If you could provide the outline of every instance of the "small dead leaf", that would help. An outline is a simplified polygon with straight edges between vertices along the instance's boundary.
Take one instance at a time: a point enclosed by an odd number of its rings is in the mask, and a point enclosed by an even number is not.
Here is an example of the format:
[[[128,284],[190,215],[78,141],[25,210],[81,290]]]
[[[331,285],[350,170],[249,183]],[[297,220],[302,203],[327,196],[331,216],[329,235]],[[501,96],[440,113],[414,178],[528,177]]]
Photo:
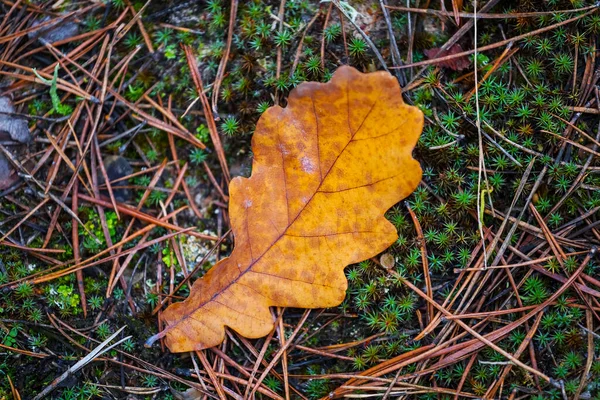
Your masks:
[[[303,83],[290,93],[287,108],[271,107],[259,120],[252,144],[254,158],[251,177],[232,179],[230,186],[230,219],[235,238],[235,247],[230,257],[219,261],[205,276],[194,283],[188,299],[170,306],[161,314],[166,329],[147,341],[148,345],[163,336],[171,352],[183,352],[217,346],[224,338],[226,325],[249,339],[267,335],[274,326],[269,306],[312,308],[338,306],[345,297],[347,282],[343,271],[346,266],[374,256],[389,247],[397,238],[396,228],[384,217],[385,211],[412,192],[422,178],[420,164],[410,156],[423,127],[423,114],[419,109],[403,103],[397,80],[386,72],[363,74],[345,65],[337,70],[329,83]]]
[[[15,109],[11,100],[7,97],[0,97],[0,137],[7,134],[10,138],[12,140],[22,143],[27,143],[31,140],[31,136],[29,130],[27,122],[25,119],[14,116]]]
[[[440,58],[445,56],[452,55],[463,52],[463,50],[460,44],[455,44],[449,48],[451,49],[440,51],[440,48],[435,48],[429,49],[424,51],[425,56],[430,59]],[[452,59],[444,61],[439,62],[438,65],[449,68],[453,70],[458,71],[468,68],[471,64],[471,62],[467,56],[463,56]]]
[[[0,153],[0,191],[8,188],[15,184],[19,179],[18,175],[4,155],[4,154]]]
[[[79,34],[79,26],[77,22],[70,20],[61,20],[56,23],[52,23],[47,27],[39,31],[33,31],[28,35],[30,39],[38,39],[49,43],[53,43],[71,38]],[[48,16],[32,24],[32,28],[38,25],[49,21],[52,18]]]

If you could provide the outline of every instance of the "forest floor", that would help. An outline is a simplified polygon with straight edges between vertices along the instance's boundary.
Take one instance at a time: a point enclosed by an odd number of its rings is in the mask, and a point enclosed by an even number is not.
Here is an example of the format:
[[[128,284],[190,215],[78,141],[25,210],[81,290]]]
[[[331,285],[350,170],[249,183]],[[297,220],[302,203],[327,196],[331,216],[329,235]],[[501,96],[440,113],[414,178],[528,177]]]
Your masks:
[[[259,398],[419,398],[600,399],[600,263],[595,249],[600,242],[600,102],[597,42],[600,34],[600,5],[590,0],[484,0],[474,11],[472,1],[366,0],[339,1],[275,0],[144,1],[0,0],[0,399],[54,398],[59,399],[123,398],[134,399]],[[425,127],[413,155],[423,167],[423,180],[413,194],[385,215],[398,230],[399,240],[381,256],[347,267],[348,293],[340,307],[309,310],[272,308],[277,327],[266,339],[248,340],[229,330],[223,345],[194,353],[171,354],[161,342],[145,347],[146,340],[161,330],[159,317],[167,305],[189,296],[189,285],[232,250],[228,213],[228,176],[249,176],[252,159],[250,143],[258,118],[273,104],[285,106],[288,93],[303,81],[327,82],[340,65],[350,65],[363,72],[388,69],[399,81],[405,102],[418,106],[425,114]]]

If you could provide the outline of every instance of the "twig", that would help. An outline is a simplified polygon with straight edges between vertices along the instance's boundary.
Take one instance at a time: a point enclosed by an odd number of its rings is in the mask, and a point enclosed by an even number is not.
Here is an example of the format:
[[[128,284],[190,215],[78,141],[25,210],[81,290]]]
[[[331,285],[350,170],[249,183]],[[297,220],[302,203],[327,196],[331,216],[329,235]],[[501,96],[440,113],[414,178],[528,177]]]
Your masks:
[[[55,389],[60,383],[99,356],[131,338],[130,336],[123,338],[111,345],[108,344],[126,328],[123,326],[110,336],[87,355],[68,369],[37,395],[32,400],[39,400],[43,398]]]

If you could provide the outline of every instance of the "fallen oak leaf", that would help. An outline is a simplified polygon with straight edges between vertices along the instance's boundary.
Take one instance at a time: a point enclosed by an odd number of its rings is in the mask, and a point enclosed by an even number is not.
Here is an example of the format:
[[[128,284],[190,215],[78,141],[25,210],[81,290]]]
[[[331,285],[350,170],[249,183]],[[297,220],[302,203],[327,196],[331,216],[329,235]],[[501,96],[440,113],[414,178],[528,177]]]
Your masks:
[[[425,50],[424,51],[425,56],[429,59],[435,59],[445,57],[445,56],[457,54],[463,52],[463,50],[460,44],[455,44],[447,50],[443,50],[440,48],[433,48]],[[449,68],[455,71],[461,71],[471,66],[471,62],[467,56],[460,57],[444,61],[440,61],[439,64],[440,66]]]
[[[235,246],[230,256],[220,261],[192,286],[189,297],[183,302],[172,304],[161,314],[166,328],[146,342],[148,346],[163,336],[171,352],[182,352],[207,348],[220,344],[224,338],[226,325],[249,339],[267,335],[274,326],[269,306],[316,308],[336,306],[343,301],[348,284],[343,271],[346,266],[374,256],[389,247],[398,237],[395,228],[384,216],[385,211],[411,193],[419,183],[422,173],[419,163],[410,156],[424,125],[421,110],[403,103],[397,81],[388,72],[362,73],[345,65],[338,69],[329,83],[304,82],[290,93],[287,107],[272,106],[260,117],[252,142],[254,161],[250,178],[237,177],[230,182],[230,219],[235,238]]]

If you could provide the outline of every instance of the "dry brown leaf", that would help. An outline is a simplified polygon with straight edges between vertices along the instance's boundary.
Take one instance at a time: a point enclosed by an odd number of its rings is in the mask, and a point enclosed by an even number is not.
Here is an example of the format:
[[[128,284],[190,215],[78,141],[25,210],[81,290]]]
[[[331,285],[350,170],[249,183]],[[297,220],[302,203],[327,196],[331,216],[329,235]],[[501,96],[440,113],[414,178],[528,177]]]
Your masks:
[[[271,107],[259,120],[252,144],[254,158],[251,178],[234,178],[230,185],[230,219],[235,238],[235,247],[230,257],[219,261],[205,276],[194,283],[188,300],[169,306],[162,314],[166,328],[148,343],[166,335],[166,344],[173,353],[207,348],[220,344],[224,338],[226,325],[249,339],[267,335],[274,326],[269,306],[316,308],[336,306],[344,300],[347,284],[343,267],[377,255],[397,239],[395,227],[384,218],[385,211],[412,192],[421,180],[421,167],[411,154],[423,127],[423,114],[417,108],[403,104],[397,80],[385,72],[363,74],[350,67],[340,67],[328,83],[303,83],[290,93],[287,108]]]
[[[455,44],[447,50],[441,50],[441,48],[433,48],[425,50],[424,51],[425,56],[429,59],[435,59],[440,58],[451,55],[457,54],[463,52],[463,50],[460,44]],[[471,62],[467,56],[466,56],[456,58],[444,61],[440,61],[438,64],[456,71],[461,71],[471,66]]]

